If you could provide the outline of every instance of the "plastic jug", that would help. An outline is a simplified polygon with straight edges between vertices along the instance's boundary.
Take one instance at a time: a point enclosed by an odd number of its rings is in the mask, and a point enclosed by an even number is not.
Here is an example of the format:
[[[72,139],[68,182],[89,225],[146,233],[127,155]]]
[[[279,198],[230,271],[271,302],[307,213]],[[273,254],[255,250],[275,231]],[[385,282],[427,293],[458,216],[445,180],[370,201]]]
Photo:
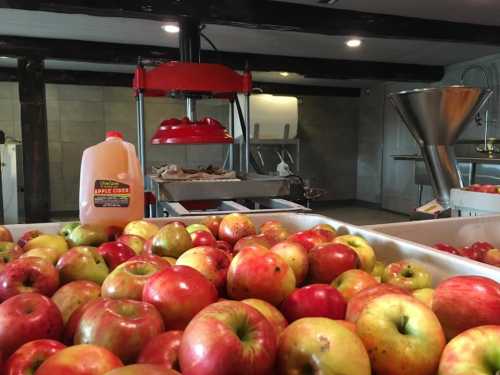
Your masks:
[[[130,221],[144,218],[144,181],[139,161],[137,157],[134,145],[124,141],[121,133],[117,131],[108,131],[106,135],[106,140],[85,150],[82,157],[80,180],[80,201],[79,210],[81,223],[86,224],[123,227]]]

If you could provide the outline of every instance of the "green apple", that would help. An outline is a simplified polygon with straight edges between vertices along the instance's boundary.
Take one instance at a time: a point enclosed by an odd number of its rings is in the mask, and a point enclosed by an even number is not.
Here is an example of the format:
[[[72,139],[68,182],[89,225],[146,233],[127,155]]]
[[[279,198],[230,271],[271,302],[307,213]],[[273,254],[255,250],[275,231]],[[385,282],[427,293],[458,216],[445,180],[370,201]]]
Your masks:
[[[356,323],[356,332],[362,340],[369,354],[374,373],[386,375],[435,375],[439,364],[440,357],[446,342],[443,330],[439,321],[432,310],[411,296],[400,294],[385,294],[370,301],[362,311]]]
[[[282,375],[303,374],[332,374],[367,375],[371,374],[369,357],[359,337],[343,324],[327,318],[303,318],[294,322],[285,329],[281,335],[277,358],[278,368],[278,374]]]
[[[16,259],[23,254],[23,249],[13,242],[1,241],[0,242],[0,259],[1,259],[3,263],[7,263],[11,261]]]
[[[430,308],[432,308],[432,302],[434,294],[434,289],[430,288],[424,288],[422,289],[418,289],[412,292],[412,295],[421,302],[428,306]]]
[[[65,237],[63,238],[68,238],[72,231],[80,225],[80,223],[78,222],[70,222],[72,223],[67,223],[64,225],[63,225],[59,231],[59,235]]]
[[[190,235],[183,226],[173,223],[162,227],[152,239],[151,249],[153,254],[161,256],[178,258],[186,251],[193,247]]]
[[[60,258],[57,263],[57,269],[59,270],[61,281],[64,283],[77,280],[83,280],[92,281],[101,285],[109,273],[109,270],[102,256],[98,252],[96,248],[88,246],[79,246],[71,249]]]
[[[68,237],[68,241],[72,247],[79,246],[98,246],[103,243],[108,241],[108,235],[106,230],[103,226],[93,225],[88,225],[84,224],[78,226],[72,230]]]
[[[385,265],[384,263],[380,261],[376,261],[373,269],[371,273],[374,277],[377,277],[381,279],[383,276],[384,271],[385,269]]]
[[[357,253],[360,260],[361,265],[361,269],[369,273],[373,271],[375,264],[376,260],[375,253],[373,249],[366,240],[361,237],[352,235],[344,235],[335,238],[334,241],[336,243],[340,243],[350,247],[352,249]]]
[[[205,231],[211,233],[212,233],[208,227],[206,225],[202,224],[192,224],[186,227],[186,231],[190,234],[191,234],[198,231]]]
[[[432,287],[432,278],[429,272],[428,272],[420,265],[412,261],[402,260],[402,261],[391,263],[385,269],[382,277],[382,281],[399,287],[411,291],[419,289],[428,288]]]
[[[500,374],[500,325],[490,325],[473,328],[463,332],[451,340],[446,346],[441,358],[438,375],[496,375]]]

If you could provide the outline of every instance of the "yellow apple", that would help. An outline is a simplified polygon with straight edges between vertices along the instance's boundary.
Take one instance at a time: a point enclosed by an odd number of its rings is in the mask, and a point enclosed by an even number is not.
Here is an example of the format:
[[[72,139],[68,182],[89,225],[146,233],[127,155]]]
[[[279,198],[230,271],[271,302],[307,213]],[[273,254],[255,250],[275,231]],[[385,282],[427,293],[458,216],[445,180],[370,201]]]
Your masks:
[[[36,249],[32,249],[21,255],[21,258],[28,257],[38,257],[46,260],[54,265],[56,265],[57,261],[58,261],[62,254],[57,249],[51,248],[34,248]]]
[[[412,295],[417,299],[428,306],[428,307],[432,308],[432,302],[434,294],[434,289],[430,288],[422,288],[424,289],[419,289],[412,292]]]
[[[352,235],[345,235],[334,238],[334,243],[340,243],[350,247],[357,253],[360,260],[361,265],[361,269],[369,273],[370,273],[374,270],[376,260],[375,253],[373,249],[366,240],[361,237]]]
[[[51,248],[56,250],[59,252],[59,256],[62,256],[68,249],[68,245],[66,241],[63,236],[57,235],[47,234],[43,234],[30,240],[23,248],[25,252],[33,249],[42,248]]]
[[[158,233],[159,229],[157,225],[151,223],[144,220],[136,220],[138,221],[133,221],[127,224],[124,229],[123,232],[124,235],[135,235],[147,240],[151,238]]]

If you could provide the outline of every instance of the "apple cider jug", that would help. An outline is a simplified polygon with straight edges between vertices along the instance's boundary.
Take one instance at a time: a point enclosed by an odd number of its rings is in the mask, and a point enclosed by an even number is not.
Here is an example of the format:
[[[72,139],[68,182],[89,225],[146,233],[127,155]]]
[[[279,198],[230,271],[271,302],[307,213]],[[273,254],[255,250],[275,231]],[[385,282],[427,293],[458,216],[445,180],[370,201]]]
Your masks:
[[[80,175],[79,210],[80,221],[84,224],[124,227],[130,221],[142,219],[144,215],[144,180],[136,153],[134,145],[123,140],[123,135],[117,131],[107,131],[105,141],[88,148],[83,152]]]

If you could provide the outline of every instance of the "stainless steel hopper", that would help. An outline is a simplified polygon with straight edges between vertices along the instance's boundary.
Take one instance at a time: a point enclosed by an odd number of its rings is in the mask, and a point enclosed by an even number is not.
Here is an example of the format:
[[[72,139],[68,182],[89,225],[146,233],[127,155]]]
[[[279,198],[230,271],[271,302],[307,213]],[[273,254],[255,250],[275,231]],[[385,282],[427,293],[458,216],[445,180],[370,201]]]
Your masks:
[[[434,191],[439,203],[445,208],[450,208],[450,192],[452,188],[459,188],[463,186],[456,160],[455,152],[453,147],[472,117],[480,110],[492,93],[490,89],[475,87],[455,86],[420,89],[389,94],[389,97],[396,109],[420,147],[432,184]]]

